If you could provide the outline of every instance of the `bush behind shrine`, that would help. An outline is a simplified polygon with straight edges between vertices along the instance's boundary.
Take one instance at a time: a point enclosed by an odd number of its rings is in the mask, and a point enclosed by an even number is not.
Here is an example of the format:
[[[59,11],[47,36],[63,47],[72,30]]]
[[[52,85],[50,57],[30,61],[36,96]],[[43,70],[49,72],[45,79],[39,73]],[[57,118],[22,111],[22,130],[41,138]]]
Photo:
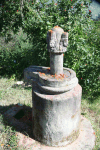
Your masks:
[[[18,72],[20,67],[20,71],[31,64],[32,65],[38,65],[49,66],[49,54],[47,51],[47,45],[46,41],[47,31],[57,25],[64,29],[64,31],[69,33],[69,41],[68,45],[67,50],[64,57],[64,66],[73,69],[76,73],[80,83],[84,91],[95,93],[99,91],[98,90],[100,85],[100,79],[99,75],[100,71],[100,58],[99,60],[100,54],[100,50],[99,35],[96,34],[95,29],[94,23],[91,19],[92,12],[88,8],[88,0],[79,1],[75,0],[61,0],[56,3],[53,1],[47,5],[47,0],[40,0],[40,2],[30,1],[32,0],[23,1],[23,4],[18,0],[15,1],[12,0],[8,1],[1,1],[2,5],[0,9],[1,16],[0,21],[0,30],[3,35],[8,34],[11,29],[15,34],[19,30],[20,26],[27,35],[29,40],[28,42],[28,46],[22,48],[22,42],[18,45],[17,43],[17,48],[13,51],[6,51],[0,54],[1,60],[1,65],[4,58],[3,54],[6,57],[5,64],[7,59],[7,65],[10,61],[10,58],[16,61],[18,63],[14,64],[10,63],[10,65],[16,73],[16,71]],[[30,42],[32,50],[30,52],[29,48]],[[23,37],[20,39],[26,42]]]

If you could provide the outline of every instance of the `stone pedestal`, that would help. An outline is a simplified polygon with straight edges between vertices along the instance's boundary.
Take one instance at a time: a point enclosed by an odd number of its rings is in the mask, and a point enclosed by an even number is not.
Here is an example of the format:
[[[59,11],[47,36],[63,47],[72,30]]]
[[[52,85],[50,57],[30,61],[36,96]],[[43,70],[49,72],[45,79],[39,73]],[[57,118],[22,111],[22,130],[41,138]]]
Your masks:
[[[43,93],[42,94],[38,87],[38,86],[33,85],[32,95],[33,109],[33,120],[34,122],[33,133],[35,137],[35,139],[46,145],[53,146],[64,146],[71,143],[78,138],[80,126],[81,105],[81,95],[82,89],[80,85],[78,84],[76,87],[69,91],[61,94],[55,95],[50,95]]]
[[[82,89],[80,85],[78,84],[78,80],[76,77],[76,73],[72,70],[68,68],[63,68],[63,71],[64,75],[55,76],[50,74],[50,68],[46,67],[31,66],[30,68],[26,68],[25,71],[25,80],[28,82],[30,78],[30,82],[33,83],[32,86],[32,101],[33,105],[32,110],[33,122],[34,126],[33,128],[33,132],[35,139],[46,145],[53,146],[64,146],[76,140],[79,134],[80,123],[81,103],[81,99]]]
[[[25,69],[24,72],[24,78],[25,82],[30,82],[32,85],[32,101],[33,107],[32,107],[33,129],[33,134],[36,140],[48,146],[55,147],[59,147],[68,145],[77,140],[80,133],[81,111],[81,101],[82,89],[80,85],[78,84],[78,80],[74,71],[68,68],[64,68],[63,65],[63,53],[68,49],[66,49],[68,42],[68,33],[64,32],[60,27],[56,26],[47,32],[47,46],[48,50],[50,53],[50,68],[41,66],[29,66],[31,67]]]

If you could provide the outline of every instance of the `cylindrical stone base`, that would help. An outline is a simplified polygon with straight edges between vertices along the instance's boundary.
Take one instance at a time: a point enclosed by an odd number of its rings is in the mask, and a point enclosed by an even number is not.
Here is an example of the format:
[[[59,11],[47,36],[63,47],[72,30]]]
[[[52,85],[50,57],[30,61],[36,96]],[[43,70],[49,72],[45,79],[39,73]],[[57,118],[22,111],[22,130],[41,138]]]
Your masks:
[[[55,95],[47,95],[42,93],[36,85],[32,85],[34,86],[32,92],[32,101],[33,105],[32,109],[33,125],[33,134],[36,140],[37,140],[46,145],[51,146],[64,146],[71,143],[77,139],[79,134],[80,123],[81,105],[81,99],[82,89],[80,85],[78,84],[75,88],[70,91],[61,94]]]
[[[51,53],[50,51],[50,73],[51,75],[55,75],[56,73],[56,75],[63,74],[63,53]]]

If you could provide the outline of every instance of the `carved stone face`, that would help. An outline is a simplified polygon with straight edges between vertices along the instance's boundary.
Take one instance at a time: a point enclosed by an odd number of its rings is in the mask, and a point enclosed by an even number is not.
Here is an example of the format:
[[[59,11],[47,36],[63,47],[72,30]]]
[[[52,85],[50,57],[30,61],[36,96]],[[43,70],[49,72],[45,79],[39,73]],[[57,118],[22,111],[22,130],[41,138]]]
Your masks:
[[[65,52],[67,49],[66,48],[68,44],[68,33],[64,32],[65,31],[61,28],[57,26],[55,26],[55,27],[48,31],[47,36],[47,45],[48,43],[47,47],[49,52],[51,51],[52,52],[57,52],[57,53],[61,52]]]
[[[62,35],[61,39],[63,43],[63,46],[66,47],[67,47],[68,43],[68,33],[64,32]]]
[[[55,42],[56,41],[52,40],[50,42],[50,47],[51,49],[55,47]]]
[[[52,49],[54,49],[56,46],[56,34],[53,30],[51,33],[51,34],[50,47]]]
[[[63,47],[63,45],[62,41],[60,41],[59,46],[59,51],[62,51]]]
[[[67,47],[67,43],[68,45],[66,38],[63,42],[63,46],[66,47]]]

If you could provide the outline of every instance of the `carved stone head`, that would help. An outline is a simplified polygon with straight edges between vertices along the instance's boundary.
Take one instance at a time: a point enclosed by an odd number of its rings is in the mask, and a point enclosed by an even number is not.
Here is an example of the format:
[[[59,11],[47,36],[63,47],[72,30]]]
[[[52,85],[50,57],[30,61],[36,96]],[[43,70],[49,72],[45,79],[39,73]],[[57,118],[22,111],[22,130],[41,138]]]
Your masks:
[[[48,31],[47,36],[47,48],[49,52],[60,53],[62,53],[66,51],[67,49],[66,48],[68,44],[68,33],[66,32],[64,32],[64,30],[58,26],[55,26],[55,27]]]

